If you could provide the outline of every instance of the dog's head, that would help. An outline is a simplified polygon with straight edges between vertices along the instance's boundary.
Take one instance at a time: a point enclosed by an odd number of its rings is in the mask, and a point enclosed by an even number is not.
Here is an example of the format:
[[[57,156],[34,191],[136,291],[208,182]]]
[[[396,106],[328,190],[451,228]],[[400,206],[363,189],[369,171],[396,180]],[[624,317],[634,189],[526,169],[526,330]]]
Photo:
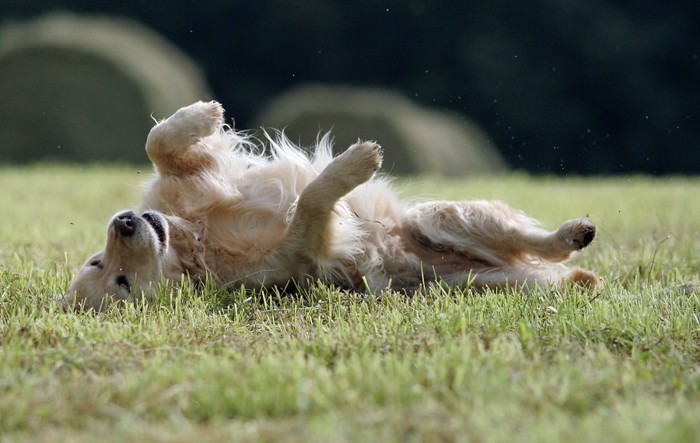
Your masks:
[[[104,251],[95,254],[86,261],[64,295],[64,301],[70,306],[99,310],[113,301],[130,299],[130,297],[153,294],[157,288],[157,283],[160,279],[167,252],[169,227],[166,218],[158,212],[148,211],[139,216],[132,211],[117,213],[111,220],[107,229],[107,240]]]

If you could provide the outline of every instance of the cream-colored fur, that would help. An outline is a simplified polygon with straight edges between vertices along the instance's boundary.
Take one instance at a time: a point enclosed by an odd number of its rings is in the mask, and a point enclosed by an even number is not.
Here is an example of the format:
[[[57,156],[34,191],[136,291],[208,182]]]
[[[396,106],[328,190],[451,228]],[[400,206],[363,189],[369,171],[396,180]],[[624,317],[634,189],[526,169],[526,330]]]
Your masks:
[[[387,288],[412,292],[427,282],[439,279],[453,285],[496,288],[511,285],[535,285],[543,287],[571,282],[597,287],[597,277],[589,271],[570,270],[560,263],[593,240],[596,228],[586,217],[566,222],[554,232],[543,230],[535,220],[499,202],[475,201],[453,202],[441,201],[407,205],[400,201],[386,178],[374,176],[382,161],[381,147],[373,142],[359,141],[334,159],[328,135],[321,139],[310,157],[289,142],[283,135],[268,136],[270,153],[265,154],[247,137],[223,125],[223,108],[217,102],[200,102],[183,108],[151,129],[145,148],[155,168],[155,176],[147,185],[140,211],[118,213],[109,224],[106,248],[88,260],[65,294],[66,302],[98,309],[110,301],[153,294],[162,279],[178,283],[184,274],[196,280],[209,276],[223,285],[258,287],[305,285],[321,280],[350,290],[377,291]]]

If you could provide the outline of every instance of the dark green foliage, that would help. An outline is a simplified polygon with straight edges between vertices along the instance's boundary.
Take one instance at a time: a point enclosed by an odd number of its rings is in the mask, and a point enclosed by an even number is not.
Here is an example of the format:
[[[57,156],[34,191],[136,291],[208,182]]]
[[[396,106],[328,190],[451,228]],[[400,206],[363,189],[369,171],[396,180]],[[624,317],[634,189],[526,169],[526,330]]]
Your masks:
[[[577,1],[420,1],[291,1],[283,0],[194,2],[187,1],[174,4],[160,0],[117,2],[102,0],[65,0],[62,8],[78,11],[112,13],[136,18],[175,42],[202,65],[217,96],[235,116],[239,127],[246,127],[266,102],[291,86],[311,82],[382,86],[399,90],[421,103],[464,113],[482,125],[512,166],[542,173],[609,173],[634,171],[660,173],[700,171],[700,126],[696,121],[700,113],[700,62],[697,43],[700,39],[700,4],[680,0],[631,2]],[[55,8],[55,1],[9,1],[0,6],[0,17],[19,19]]]

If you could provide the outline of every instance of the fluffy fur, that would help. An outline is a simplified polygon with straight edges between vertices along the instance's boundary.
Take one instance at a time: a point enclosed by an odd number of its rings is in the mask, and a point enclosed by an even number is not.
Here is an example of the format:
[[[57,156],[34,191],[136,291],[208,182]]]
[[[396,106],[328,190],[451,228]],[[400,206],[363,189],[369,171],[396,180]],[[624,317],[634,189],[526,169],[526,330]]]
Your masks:
[[[184,274],[196,280],[212,277],[221,284],[255,287],[286,286],[291,282],[303,286],[320,280],[355,291],[390,289],[412,291],[437,278],[452,285],[498,288],[510,285],[533,285],[545,287],[571,282],[594,287],[599,283],[594,273],[578,269],[571,271],[561,263],[593,240],[596,228],[586,217],[566,222],[554,232],[544,231],[534,219],[497,201],[441,201],[407,205],[399,200],[388,179],[375,176],[383,156],[378,143],[359,141],[334,158],[329,137],[322,137],[309,157],[280,134],[268,137],[270,151],[266,154],[250,138],[223,125],[223,109],[217,102],[199,102],[183,108],[151,129],[145,149],[156,170],[148,185],[139,211],[123,211],[114,216],[108,226],[105,250],[88,259],[64,295],[67,303],[97,309],[112,301],[153,294],[161,280],[179,282]]]

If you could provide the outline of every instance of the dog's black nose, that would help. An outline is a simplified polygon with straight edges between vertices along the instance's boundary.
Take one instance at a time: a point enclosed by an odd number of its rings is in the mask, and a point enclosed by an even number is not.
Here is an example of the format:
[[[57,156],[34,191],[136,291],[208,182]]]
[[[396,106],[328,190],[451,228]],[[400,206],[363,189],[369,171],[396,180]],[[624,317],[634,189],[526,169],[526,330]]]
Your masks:
[[[135,230],[135,226],[134,217],[135,215],[133,211],[127,211],[116,216],[113,222],[115,227],[119,233],[123,236],[130,236],[134,234]]]
[[[584,247],[591,243],[595,237],[596,233],[596,229],[595,226],[591,226],[593,227],[587,227],[584,232],[584,240],[582,246]]]

